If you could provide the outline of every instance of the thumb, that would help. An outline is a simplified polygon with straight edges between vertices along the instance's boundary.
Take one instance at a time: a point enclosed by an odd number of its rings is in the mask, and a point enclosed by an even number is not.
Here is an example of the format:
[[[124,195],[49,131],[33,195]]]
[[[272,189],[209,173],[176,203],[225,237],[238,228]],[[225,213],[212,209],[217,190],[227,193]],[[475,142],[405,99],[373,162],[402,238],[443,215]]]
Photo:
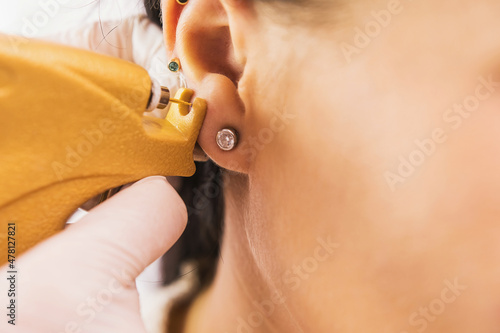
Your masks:
[[[187,212],[185,204],[175,190],[164,177],[157,176],[146,178],[134,184],[93,209],[78,223],[67,230],[68,234],[64,235],[66,244],[87,244],[86,255],[92,261],[96,260],[106,264],[108,268],[124,269],[135,276],[139,275],[145,268],[162,255],[177,241],[186,227],[187,219]],[[65,249],[63,243],[61,249]]]
[[[151,177],[143,180],[120,192],[91,211],[78,223],[36,246],[19,257],[17,264],[20,272],[18,284],[23,291],[19,293],[19,304],[23,304],[23,316],[28,319],[22,322],[24,329],[19,332],[38,332],[59,331],[61,317],[67,320],[61,325],[85,325],[103,323],[98,320],[92,322],[110,301],[123,302],[125,306],[115,308],[116,316],[129,319],[125,322],[117,320],[116,322],[140,332],[134,325],[142,325],[134,315],[139,304],[127,302],[127,295],[137,300],[134,287],[135,278],[151,263],[169,249],[180,236],[186,226],[187,216],[186,207],[177,193],[163,177]],[[91,300],[99,300],[99,295],[109,297],[101,300],[91,312],[87,312]],[[44,304],[53,298],[57,300],[51,303],[51,308],[40,308],[40,304]],[[32,327],[42,322],[46,329],[36,329]],[[5,272],[5,268],[1,268],[0,273]],[[59,329],[50,330],[53,326]]]
[[[184,231],[187,221],[187,213],[186,206],[173,187],[166,181],[165,177],[148,177],[134,184],[93,209],[77,223],[35,247],[19,258],[36,266],[46,265],[50,258],[58,260],[60,264],[74,266],[77,271],[81,268],[92,268],[100,272],[126,271],[129,278],[135,279],[146,267],[161,256],[174,244]]]

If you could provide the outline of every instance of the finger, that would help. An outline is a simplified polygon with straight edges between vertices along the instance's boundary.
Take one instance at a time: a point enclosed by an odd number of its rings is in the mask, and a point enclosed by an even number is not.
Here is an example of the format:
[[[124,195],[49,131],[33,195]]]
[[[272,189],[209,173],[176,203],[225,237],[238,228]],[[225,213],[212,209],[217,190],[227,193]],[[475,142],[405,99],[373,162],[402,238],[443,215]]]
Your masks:
[[[164,177],[151,177],[142,180],[116,195],[93,210],[82,221],[82,232],[91,239],[97,233],[104,247],[101,251],[111,251],[111,255],[116,254],[117,259],[122,259],[124,265],[128,264],[130,269],[135,271],[137,275],[145,268],[168,250],[174,244],[184,231],[187,221],[187,210],[182,200],[177,193]]]
[[[96,265],[100,263],[108,269],[114,268],[127,271],[135,278],[146,267],[168,250],[180,236],[185,228],[187,220],[187,211],[183,202],[177,193],[168,183],[164,177],[149,177],[120,192],[108,200],[93,209],[78,223],[56,237],[53,241],[61,244],[51,246],[60,246],[61,251],[85,251],[85,258]]]
[[[104,304],[124,302],[122,307],[118,306],[113,307],[114,315],[121,318],[127,318],[126,327],[132,331],[142,332],[142,324],[138,315],[137,293],[134,287],[134,281],[143,269],[168,250],[180,236],[185,227],[187,219],[186,207],[174,189],[169,185],[164,177],[151,177],[143,180],[126,189],[92,210],[78,223],[34,247],[20,257],[17,264],[21,273],[18,282],[23,291],[19,297],[19,302],[23,304],[23,314],[31,320],[20,321],[22,332],[40,331],[34,327],[37,323],[45,323],[46,327],[59,327],[64,328],[66,324],[90,325],[94,321],[83,310],[89,310],[89,300],[99,300],[100,295],[108,295],[105,303],[98,303],[99,309],[92,312],[95,316],[104,316]],[[43,304],[54,297],[58,299],[53,308],[58,315],[53,317],[40,310],[39,304]],[[5,267],[0,272],[6,274]],[[65,322],[61,322],[60,318],[65,318]],[[121,332],[126,330],[116,329]]]

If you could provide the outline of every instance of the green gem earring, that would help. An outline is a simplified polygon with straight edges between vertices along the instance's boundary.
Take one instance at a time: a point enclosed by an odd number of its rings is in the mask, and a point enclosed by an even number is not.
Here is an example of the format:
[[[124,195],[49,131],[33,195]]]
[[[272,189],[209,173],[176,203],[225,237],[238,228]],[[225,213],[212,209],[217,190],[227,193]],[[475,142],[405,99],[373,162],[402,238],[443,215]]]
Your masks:
[[[186,5],[188,1],[189,0],[176,0],[178,4],[182,5]]]
[[[175,58],[171,60],[168,65],[168,68],[170,71],[175,73],[179,71],[181,67],[180,64],[179,59]]]
[[[173,58],[168,64],[168,69],[177,76],[179,87],[183,88],[187,88],[187,83],[185,78],[182,72],[181,71],[181,67],[180,62],[178,58]]]

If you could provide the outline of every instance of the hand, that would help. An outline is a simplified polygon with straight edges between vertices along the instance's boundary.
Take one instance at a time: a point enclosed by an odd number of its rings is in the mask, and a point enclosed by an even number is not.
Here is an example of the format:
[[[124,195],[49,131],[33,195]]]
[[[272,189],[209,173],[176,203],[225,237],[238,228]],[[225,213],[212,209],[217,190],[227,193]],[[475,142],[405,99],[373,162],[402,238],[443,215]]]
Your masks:
[[[135,278],[149,265],[169,249],[180,236],[186,226],[187,218],[186,207],[174,189],[169,185],[164,177],[150,177],[136,183],[90,211],[82,220],[23,254],[16,262],[18,271],[17,292],[16,326],[9,325],[3,312],[0,327],[1,332],[71,333],[82,332],[102,333],[117,332],[141,333],[145,331],[140,315],[138,293],[135,287]],[[7,270],[5,266],[0,269],[2,299],[7,296],[5,290]]]

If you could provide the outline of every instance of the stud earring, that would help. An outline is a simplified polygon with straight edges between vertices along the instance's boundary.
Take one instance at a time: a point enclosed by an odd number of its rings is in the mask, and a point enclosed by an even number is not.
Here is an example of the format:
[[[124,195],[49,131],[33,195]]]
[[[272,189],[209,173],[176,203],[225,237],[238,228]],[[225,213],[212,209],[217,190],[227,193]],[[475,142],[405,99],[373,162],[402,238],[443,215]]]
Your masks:
[[[216,142],[220,149],[225,150],[223,151],[228,151],[232,150],[236,146],[238,141],[237,133],[234,129],[226,128],[225,128],[217,132],[216,138]]]
[[[177,58],[175,58],[171,60],[168,65],[168,69],[172,72],[177,73],[180,69],[181,68],[179,59]]]
[[[168,64],[168,69],[173,73],[177,75],[178,82],[178,86],[181,88],[187,88],[187,83],[183,73],[181,71],[181,67],[180,62],[178,58],[173,58]]]
[[[186,5],[188,1],[189,0],[176,0],[178,4],[182,5]]]

